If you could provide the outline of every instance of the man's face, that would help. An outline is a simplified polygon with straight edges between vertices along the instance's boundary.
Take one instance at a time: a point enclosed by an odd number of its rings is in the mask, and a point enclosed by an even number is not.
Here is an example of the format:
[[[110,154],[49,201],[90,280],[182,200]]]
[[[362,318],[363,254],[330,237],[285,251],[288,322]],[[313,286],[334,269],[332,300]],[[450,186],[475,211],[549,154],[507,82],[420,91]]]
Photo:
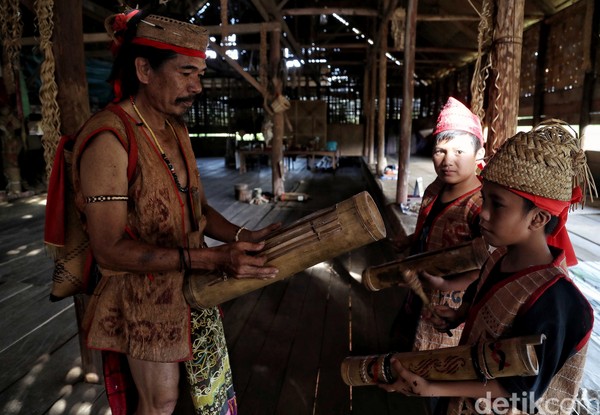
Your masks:
[[[434,146],[432,158],[436,173],[445,183],[452,184],[457,184],[465,181],[474,176],[476,169],[476,162],[478,154],[475,153],[471,136],[467,134],[462,134],[447,140],[441,141]]]
[[[158,70],[149,72],[148,82],[146,86],[154,100],[154,104],[164,113],[176,116],[182,116],[192,105],[195,98],[202,90],[201,78],[204,74],[206,69],[206,64],[204,59],[196,57],[191,57],[178,54],[176,57],[165,62]]]

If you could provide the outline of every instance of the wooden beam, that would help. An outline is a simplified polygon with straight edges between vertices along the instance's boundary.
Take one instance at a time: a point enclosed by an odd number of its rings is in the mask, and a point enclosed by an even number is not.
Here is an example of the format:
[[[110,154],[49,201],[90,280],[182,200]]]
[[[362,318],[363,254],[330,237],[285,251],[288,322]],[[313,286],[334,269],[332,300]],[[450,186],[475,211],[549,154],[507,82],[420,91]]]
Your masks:
[[[261,85],[258,81],[243,69],[238,63],[238,62],[229,57],[225,52],[225,50],[215,43],[209,40],[209,47],[213,50],[220,56],[226,60],[232,68],[233,68],[245,79],[256,89],[264,96],[266,93],[265,87]]]
[[[371,8],[359,8],[337,7],[307,7],[305,8],[293,8],[281,10],[282,15],[291,16],[304,16],[327,15],[331,15],[336,14],[346,16],[359,16],[378,17],[378,10]]]
[[[584,61],[583,70],[585,71],[583,85],[583,92],[581,102],[579,125],[579,133],[583,141],[582,146],[587,138],[586,132],[591,122],[591,112],[597,78],[595,70],[598,47],[598,36],[596,35],[600,29],[600,7],[596,4],[595,0],[586,0],[586,14],[583,43],[584,45]]]
[[[387,117],[387,59],[386,55],[390,22],[396,8],[398,0],[383,0],[383,16],[379,33],[378,64],[379,79],[378,92],[378,118],[377,122],[378,128],[377,164],[376,166],[377,176],[383,175],[385,167],[385,143],[386,133],[385,124]]]
[[[282,23],[274,21],[272,22],[253,23],[239,24],[229,25],[227,29],[227,34],[234,34],[238,35],[241,34],[260,33],[261,29],[264,25],[266,32],[277,31],[282,31]],[[212,25],[210,26],[203,26],[208,30],[209,34],[213,35],[217,35],[221,34],[223,28],[219,25]]]
[[[57,101],[60,111],[61,134],[75,134],[83,124],[90,116],[89,96],[85,68],[83,36],[82,0],[64,0],[54,3],[53,53],[55,57],[55,78],[57,86]],[[78,333],[83,372],[85,381],[89,383],[101,383],[102,377],[102,361],[100,351],[86,348],[85,339],[85,332],[83,327],[84,313],[90,299],[89,295],[79,294],[73,297],[78,325]]]
[[[272,0],[255,0],[251,0],[253,5],[257,8],[263,19],[267,22],[274,21],[281,24],[281,30],[286,33],[286,37],[283,38],[284,43],[286,43],[297,57],[302,57],[302,52],[300,47],[293,35],[292,32],[285,21],[280,11]],[[268,3],[265,5],[264,1]],[[273,16],[273,19],[270,17]]]
[[[266,32],[275,31],[281,31],[281,24],[278,22],[269,22],[265,23],[239,24],[228,26],[227,34],[234,34],[238,35],[242,34],[259,33],[261,29],[261,25],[265,25]],[[83,39],[84,43],[97,43],[108,42],[111,40],[107,33],[103,32],[98,33],[87,33],[83,34]],[[22,46],[28,46],[37,45],[40,40],[36,37],[26,37],[22,39]],[[209,31],[209,35],[221,35],[221,25],[213,25],[204,27]]]
[[[401,130],[399,139],[398,154],[398,173],[396,195],[396,204],[407,204],[408,198],[408,174],[410,162],[410,153],[412,129],[412,116],[414,93],[414,76],[415,64],[414,59],[415,55],[416,31],[418,0],[408,0],[408,4],[406,14],[407,17],[405,27],[405,47],[403,81],[404,86],[401,113]]]

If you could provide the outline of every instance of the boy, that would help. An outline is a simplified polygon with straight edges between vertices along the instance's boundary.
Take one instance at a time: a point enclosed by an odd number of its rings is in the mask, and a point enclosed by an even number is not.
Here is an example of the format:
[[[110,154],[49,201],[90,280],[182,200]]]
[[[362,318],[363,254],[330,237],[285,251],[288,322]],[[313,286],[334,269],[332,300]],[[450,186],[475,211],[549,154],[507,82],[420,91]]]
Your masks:
[[[447,402],[441,401],[436,413],[457,414],[476,414],[497,404],[499,398],[513,407],[502,413],[534,413],[536,404],[540,413],[571,414],[575,397],[582,377],[586,350],[593,323],[593,312],[588,302],[568,277],[567,263],[573,263],[573,252],[564,227],[570,204],[582,201],[581,183],[595,192],[593,181],[588,182],[589,173],[579,141],[561,122],[551,120],[526,133],[519,133],[504,143],[482,172],[484,201],[480,217],[481,233],[488,243],[497,248],[482,269],[479,281],[471,285],[465,295],[465,303],[457,310],[441,307],[436,308],[436,314],[442,318],[431,316],[431,322],[442,331],[465,320],[461,344],[470,344],[502,338],[544,333],[546,340],[536,350],[540,370],[536,376],[499,378],[485,381],[429,382],[404,369],[396,362],[392,365],[400,376],[393,385],[383,387],[389,391],[397,390],[410,394],[453,397]],[[552,246],[547,241],[561,245]]]
[[[432,158],[437,178],[425,191],[418,217],[415,231],[411,238],[410,255],[455,245],[468,241],[478,236],[477,219],[481,206],[480,182],[476,175],[477,162],[484,157],[483,136],[480,119],[458,100],[450,97],[438,117],[434,132],[435,142]],[[393,343],[400,351],[438,349],[442,347],[456,346],[460,337],[460,328],[453,329],[452,337],[438,331],[428,322],[419,318],[421,311],[422,301],[410,291],[407,298],[404,308],[398,316],[393,331]],[[447,305],[453,308],[459,308],[464,290],[478,276],[478,271],[462,274],[454,282],[454,288],[448,290],[430,289],[428,295],[432,305]]]

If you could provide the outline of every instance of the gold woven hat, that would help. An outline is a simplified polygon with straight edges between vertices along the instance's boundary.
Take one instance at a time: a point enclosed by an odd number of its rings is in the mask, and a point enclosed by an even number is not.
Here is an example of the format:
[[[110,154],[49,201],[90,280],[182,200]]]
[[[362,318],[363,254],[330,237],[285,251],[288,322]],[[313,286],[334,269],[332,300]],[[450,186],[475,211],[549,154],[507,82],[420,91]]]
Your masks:
[[[585,196],[586,187],[595,190],[592,177],[586,162],[586,158],[577,135],[567,123],[559,120],[552,119],[540,123],[528,132],[520,132],[506,141],[489,161],[482,173],[482,177],[487,180],[510,188],[550,199],[562,201],[571,201],[573,188],[581,186]]]
[[[136,34],[131,43],[155,47],[161,49],[169,49],[182,54],[190,56],[197,56],[205,58],[205,54],[208,43],[208,30],[203,27],[166,17],[155,15],[148,15],[141,19],[137,24]],[[115,42],[121,43],[124,31],[128,29],[127,23],[136,16],[139,10],[134,10],[128,13],[123,13],[110,16],[105,20],[105,27],[109,35]]]

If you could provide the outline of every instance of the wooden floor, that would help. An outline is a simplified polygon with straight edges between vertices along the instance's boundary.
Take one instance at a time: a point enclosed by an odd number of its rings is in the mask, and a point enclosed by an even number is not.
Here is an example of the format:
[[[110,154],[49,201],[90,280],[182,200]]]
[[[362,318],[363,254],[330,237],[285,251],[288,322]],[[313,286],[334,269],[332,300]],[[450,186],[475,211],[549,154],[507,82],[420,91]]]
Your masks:
[[[380,263],[391,255],[385,243],[376,243],[318,265],[287,279],[223,304],[224,321],[240,415],[299,414],[391,414],[416,415],[421,413],[422,401],[385,393],[374,387],[349,388],[341,381],[340,362],[348,355],[371,354],[389,352],[389,328],[405,293],[400,289],[391,289],[369,294],[356,279],[367,265]],[[51,268],[42,243],[45,197],[40,195],[0,205],[0,414],[110,414],[102,385],[83,383],[74,308],[71,299],[55,303],[48,302]],[[338,171],[307,171],[303,162],[297,162],[286,177],[285,191],[307,192],[311,197],[308,201],[258,205],[251,205],[234,201],[234,184],[243,183],[271,192],[270,168],[256,166],[243,175],[224,166],[223,159],[199,159],[199,168],[210,203],[234,223],[251,227],[259,227],[277,221],[287,223],[352,196],[370,186],[358,164],[343,161]],[[578,270],[587,283],[584,293],[595,302],[595,309],[600,311],[598,266],[600,215],[596,212],[579,221],[570,220],[586,259]],[[599,335],[594,337],[586,377],[591,388],[599,389]]]

